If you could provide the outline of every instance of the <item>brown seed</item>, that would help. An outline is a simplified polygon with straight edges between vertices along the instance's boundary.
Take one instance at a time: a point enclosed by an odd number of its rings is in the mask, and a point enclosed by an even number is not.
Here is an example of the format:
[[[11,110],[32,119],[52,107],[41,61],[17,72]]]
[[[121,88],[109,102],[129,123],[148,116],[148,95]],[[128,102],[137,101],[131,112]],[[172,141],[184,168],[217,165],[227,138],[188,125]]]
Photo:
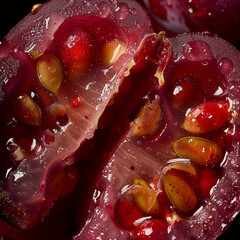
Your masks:
[[[63,69],[62,65],[60,61],[56,56],[52,55],[43,55],[39,60],[36,67],[38,76],[40,81],[44,87],[55,94],[57,94],[58,91],[61,85],[63,78]]]

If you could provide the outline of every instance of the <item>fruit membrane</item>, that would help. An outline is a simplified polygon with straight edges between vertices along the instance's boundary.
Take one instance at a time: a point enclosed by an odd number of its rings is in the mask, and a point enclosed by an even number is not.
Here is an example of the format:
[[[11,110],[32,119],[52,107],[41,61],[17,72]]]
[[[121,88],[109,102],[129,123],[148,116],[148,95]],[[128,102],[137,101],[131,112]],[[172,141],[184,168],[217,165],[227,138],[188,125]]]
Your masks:
[[[157,76],[153,82],[148,92],[144,97],[145,101],[135,119],[130,123],[129,127],[114,147],[111,154],[104,154],[104,159],[109,156],[105,166],[96,178],[93,189],[92,201],[89,207],[89,212],[84,224],[74,239],[176,239],[216,239],[229,226],[240,210],[238,205],[240,183],[238,174],[240,150],[239,141],[240,137],[239,102],[239,66],[240,54],[237,49],[224,40],[206,32],[179,35],[159,43],[158,47],[165,44],[164,50],[165,62],[152,52],[148,59],[152,64],[145,66],[144,72],[152,65],[163,62],[161,75],[156,66],[150,74]],[[217,128],[195,133],[189,131],[182,126],[189,112],[205,103],[207,113],[203,114],[203,118],[207,117],[210,125],[217,124]],[[176,108],[175,101],[172,97],[174,84],[182,81],[187,78],[192,87],[183,92],[192,96],[192,92],[200,97],[190,102],[181,102],[181,108]],[[227,102],[227,117],[223,114],[224,123],[218,124],[219,118],[209,117],[209,107],[211,102],[218,103]],[[161,110],[161,115],[156,119],[156,114],[146,114],[146,106],[157,105]],[[220,157],[209,164],[205,157],[213,149]],[[179,157],[174,149],[174,144],[185,153],[186,151],[187,158]],[[196,161],[191,159],[195,152],[191,153],[191,147],[202,156]],[[84,206],[80,200],[79,217]],[[207,88],[210,81],[213,88],[208,93]],[[195,143],[189,147],[187,143],[189,139]],[[141,129],[141,126],[149,126],[154,126],[154,132],[152,127]],[[134,79],[135,72],[130,72],[130,76]],[[147,119],[147,115],[153,119]]]
[[[3,219],[12,225],[22,229],[31,228],[48,214],[53,205],[54,200],[65,197],[76,185],[77,179],[80,174],[76,165],[75,153],[84,140],[92,138],[100,117],[113,95],[118,91],[125,69],[137,50],[144,36],[152,31],[150,23],[144,11],[136,2],[123,0],[117,2],[96,0],[97,1],[65,1],[53,0],[42,5],[37,8],[16,25],[2,41],[0,47],[0,100],[1,118],[0,122],[1,136],[0,148],[1,156],[0,192],[1,198],[1,215]]]

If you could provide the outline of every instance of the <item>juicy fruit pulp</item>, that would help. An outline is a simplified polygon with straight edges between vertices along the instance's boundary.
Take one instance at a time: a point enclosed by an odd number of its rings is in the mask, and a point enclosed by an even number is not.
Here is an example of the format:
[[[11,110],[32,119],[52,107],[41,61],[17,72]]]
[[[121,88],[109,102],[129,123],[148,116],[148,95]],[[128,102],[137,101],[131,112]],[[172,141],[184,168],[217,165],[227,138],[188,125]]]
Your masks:
[[[166,67],[170,53],[170,43],[153,34],[141,46],[125,73],[127,84],[119,91],[119,95],[126,95],[125,103],[136,106],[143,85],[146,89],[146,95],[140,102],[138,109],[146,102],[131,125],[130,133],[123,135],[123,142],[120,146],[116,145],[116,156],[112,157],[103,172],[103,178],[98,176],[94,200],[94,204],[90,209],[90,219],[93,212],[92,221],[88,221],[76,238],[95,239],[102,235],[105,239],[115,238],[120,239],[134,238],[139,239],[167,239],[176,235],[181,239],[183,233],[192,238],[196,236],[203,239],[212,233],[204,214],[215,197],[214,190],[225,176],[222,172],[222,165],[234,160],[239,148],[235,141],[239,138],[238,132],[239,126],[235,116],[239,106],[235,100],[234,85],[234,74],[236,70],[236,60],[231,64],[230,55],[221,53],[217,57],[212,49],[215,39],[209,40],[208,36],[195,35],[196,42],[187,36],[179,36],[179,53],[176,47],[175,39],[170,40],[174,53]],[[58,137],[59,132],[69,138],[64,129],[76,121],[76,126],[81,125],[81,112],[83,107],[83,117],[87,122],[93,119],[90,112],[94,112],[94,101],[89,101],[88,94],[102,88],[90,86],[100,82],[89,82],[89,77],[94,80],[94,74],[101,76],[101,70],[110,80],[112,67],[114,76],[119,72],[119,79],[123,79],[124,59],[128,53],[130,60],[133,56],[132,48],[136,43],[136,36],[126,37],[127,28],[117,20],[123,20],[130,13],[134,16],[134,9],[128,12],[125,3],[121,3],[116,9],[109,10],[105,2],[97,1],[97,17],[72,18],[65,21],[55,33],[53,43],[48,39],[49,31],[45,36],[47,42],[36,44],[35,49],[28,49],[31,62],[27,60],[22,52],[10,56],[26,63],[27,69],[33,61],[32,80],[20,70],[19,79],[27,79],[11,103],[13,114],[5,117],[3,123],[7,125],[6,135],[7,149],[12,170],[7,166],[7,174],[12,174],[16,183],[28,173],[23,167],[39,170],[34,164],[24,165],[26,156],[30,161],[36,156],[36,160],[41,160],[42,152],[56,148],[56,142],[61,141]],[[78,183],[77,189],[86,183],[90,170],[84,173],[84,164],[72,165],[74,155],[63,160],[63,164],[50,163],[44,171],[44,182],[40,184],[40,193],[48,200],[65,198]],[[25,215],[28,209],[17,208],[24,202],[27,208],[40,200],[40,207],[36,209],[41,212],[42,199],[37,197],[30,202],[25,196],[17,196],[16,203],[12,204],[9,193],[2,190],[1,195],[3,213],[9,221],[19,224],[33,224],[40,218],[33,211],[33,215]],[[117,109],[116,119],[110,124],[100,119],[99,128],[111,128],[107,145],[123,133],[121,121],[133,117],[123,114],[124,110],[134,112],[129,105],[125,109],[114,96],[109,103],[109,109]],[[109,147],[102,151],[97,143],[93,148],[104,161],[109,160]],[[109,85],[113,84],[112,79],[104,85],[102,94],[107,103],[114,91],[107,97],[103,93],[109,92]],[[176,159],[183,147],[180,143],[188,144],[184,152],[190,160]],[[115,15],[120,28],[113,23],[98,17],[112,16],[109,11]],[[135,95],[127,95],[129,88],[136,88],[137,96],[136,101],[130,100]],[[215,106],[227,106],[223,112],[217,111],[210,105],[214,101]],[[102,118],[111,122],[107,117],[115,118],[107,109]],[[193,212],[202,208],[199,223]],[[152,84],[140,85],[138,80],[145,78]],[[197,131],[192,131],[191,122],[198,122]],[[29,129],[34,130],[25,139],[21,136]],[[197,226],[204,226],[205,233],[198,233],[200,227],[195,227],[195,220]],[[34,230],[28,232],[25,239],[35,235]],[[80,150],[80,160],[88,157]],[[81,192],[73,196],[82,198],[85,192]],[[91,26],[96,23],[101,23],[97,30]],[[190,140],[196,143],[191,150],[189,144]],[[217,222],[216,216],[210,211],[209,215]],[[78,87],[88,90],[86,96]],[[185,225],[187,216],[190,220],[190,225]],[[62,154],[64,145],[57,150]],[[69,232],[68,237],[72,236],[76,230]],[[92,150],[90,143],[85,151]],[[228,215],[236,211],[234,206]],[[60,22],[65,18],[59,14]],[[109,34],[104,28],[113,30]],[[10,83],[6,91],[12,90]],[[215,237],[220,234],[213,230]],[[105,108],[106,104],[95,108]],[[173,143],[178,144],[173,151]],[[198,118],[197,111],[203,116]],[[76,112],[76,119],[71,118]],[[9,36],[10,48],[12,40]],[[17,130],[15,136],[12,129]],[[50,208],[50,204],[42,207]],[[203,76],[202,69],[207,73]],[[99,112],[95,113],[98,120]],[[51,22],[53,27],[57,22]],[[220,41],[223,47],[226,43]],[[21,110],[27,113],[23,116]],[[49,210],[44,209],[44,215]],[[116,33],[112,39],[112,32]],[[235,154],[231,146],[235,147]],[[164,77],[161,73],[164,68]],[[212,157],[212,148],[215,155]],[[193,98],[193,103],[188,101]],[[40,133],[36,127],[40,127]],[[65,148],[71,148],[70,144]],[[210,156],[210,162],[206,157]]]
[[[78,169],[77,162],[84,161],[84,155],[75,160],[76,151],[83,141],[92,138],[99,119],[111,98],[118,90],[123,78],[124,71],[128,63],[133,57],[145,34],[150,33],[150,23],[146,15],[137,3],[125,0],[115,3],[96,0],[90,6],[83,1],[74,1],[70,3],[63,1],[51,1],[37,8],[13,29],[1,42],[0,55],[1,83],[0,106],[2,114],[0,125],[2,136],[0,143],[0,152],[2,157],[0,179],[1,207],[1,217],[12,225],[22,229],[32,228],[39,221],[43,221],[55,202],[67,197],[75,187],[82,173]],[[133,9],[139,12],[142,16],[142,20],[137,20],[136,14],[132,14]],[[128,9],[128,13],[122,15],[119,9]]]
[[[236,79],[237,61],[222,68],[221,61],[230,62],[231,54],[227,53],[228,43],[213,36],[202,33],[186,35],[181,35],[176,38],[170,39],[171,48],[168,48],[160,41],[158,47],[165,50],[165,58],[169,57],[163,69],[163,80],[156,79],[148,93],[144,98],[146,102],[139,111],[129,128],[110,156],[108,162],[95,183],[95,193],[99,193],[90,206],[90,212],[86,222],[75,239],[85,239],[94,228],[94,233],[90,235],[93,239],[101,235],[105,239],[115,238],[124,239],[154,239],[163,235],[163,239],[216,239],[222,230],[222,223],[226,224],[230,221],[225,216],[223,222],[219,218],[218,214],[232,216],[238,208],[234,203],[227,212],[221,211],[223,202],[230,204],[235,195],[231,193],[235,187],[229,179],[235,168],[236,158],[232,156],[239,153],[239,119],[236,113],[239,109],[239,103],[233,90]],[[176,88],[175,82],[180,83],[185,97],[173,98],[172,86]],[[147,59],[154,59],[153,63],[157,64],[164,60],[151,53]],[[195,95],[200,95],[191,102],[185,100]],[[210,81],[212,87],[211,91],[206,91]],[[221,46],[220,54],[215,39]],[[155,229],[155,222],[158,222],[159,229]],[[129,214],[129,207],[134,210]],[[211,72],[203,73],[203,69]],[[237,50],[232,48],[232,54]],[[158,76],[155,68],[154,75]],[[192,127],[195,122],[197,127]],[[209,222],[209,217],[214,220]],[[171,51],[171,55],[166,54]],[[119,225],[122,230],[118,229]],[[187,84],[183,84],[186,80]]]
[[[94,51],[96,44],[93,37],[87,32],[83,29],[73,29],[72,31],[68,32],[65,33],[56,44],[58,49],[58,53],[63,62],[63,63],[66,67],[69,74],[69,78],[74,80],[75,79],[76,79],[89,68],[90,65],[93,60],[94,55]]]

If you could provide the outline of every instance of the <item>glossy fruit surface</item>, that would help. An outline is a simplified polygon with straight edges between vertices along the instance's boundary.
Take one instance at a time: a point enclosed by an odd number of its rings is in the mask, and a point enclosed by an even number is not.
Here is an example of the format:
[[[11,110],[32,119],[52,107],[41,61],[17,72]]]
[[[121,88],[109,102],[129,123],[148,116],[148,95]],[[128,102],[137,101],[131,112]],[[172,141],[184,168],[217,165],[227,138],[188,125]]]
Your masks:
[[[191,133],[199,134],[216,130],[225,125],[231,115],[228,102],[224,102],[220,101],[221,102],[207,102],[197,106],[189,111],[187,114],[182,126],[185,130]]]
[[[75,29],[65,32],[56,44],[58,49],[58,53],[63,63],[66,67],[69,74],[69,78],[74,80],[78,77],[88,69],[93,60],[95,50],[96,46],[96,43],[93,37],[86,30],[79,28],[81,29]]]
[[[140,7],[132,1],[81,1],[75,0],[66,2],[69,8],[61,10],[61,1],[54,1],[50,7],[56,6],[53,15],[43,14],[49,10],[43,6],[34,10],[33,15],[42,13],[31,19],[35,25],[30,29],[31,21],[26,20],[20,28],[24,28],[24,35],[19,32],[22,43],[14,38],[15,30],[0,46],[1,69],[6,68],[0,78],[5,84],[1,85],[0,106],[3,116],[0,121],[0,129],[3,133],[0,142],[0,152],[6,161],[1,162],[0,179],[7,179],[0,193],[1,212],[5,221],[30,230],[18,230],[0,220],[0,237],[14,240],[47,239],[70,239],[79,231],[73,239],[187,239],[214,239],[225,230],[239,210],[237,202],[238,190],[238,167],[237,160],[239,153],[239,108],[238,53],[232,46],[213,36],[199,34],[183,35],[169,41],[157,34],[148,35],[140,44],[141,39],[152,30],[147,27],[149,23]],[[197,140],[196,149],[203,154],[198,162],[189,161],[194,151],[187,148],[188,156],[177,156],[172,144],[182,139],[184,144],[190,133],[181,127],[191,110],[210,102],[227,102],[229,111],[223,121],[216,119],[217,113],[208,106],[204,116],[211,116],[211,120],[199,120],[203,132],[191,132],[191,139]],[[150,123],[150,127],[142,134],[134,134],[134,120],[147,101],[148,110],[137,116],[143,117],[143,124]],[[204,149],[216,149],[214,142],[225,157],[207,167]],[[79,134],[84,139],[78,152],[73,154],[74,145],[79,146]],[[48,164],[44,161],[47,151],[52,162]],[[191,194],[181,195],[176,190],[176,186],[180,186],[182,192]],[[44,179],[39,185],[37,181],[44,171]],[[43,24],[39,23],[40,15],[46,17]],[[122,80],[124,82],[116,94],[117,86]],[[186,125],[193,120],[199,119],[194,114]],[[25,99],[28,104],[24,104],[18,97]],[[62,44],[68,51],[58,48]],[[75,221],[78,217],[88,221]],[[32,196],[28,195],[29,189],[32,189]],[[189,210],[187,202],[194,207]],[[26,39],[33,38],[32,44]],[[125,203],[120,207],[121,198]],[[80,12],[85,17],[78,17]],[[100,116],[100,123],[95,131]],[[93,122],[89,129],[88,122]],[[42,163],[39,168],[38,161]],[[46,200],[47,204],[41,204]]]

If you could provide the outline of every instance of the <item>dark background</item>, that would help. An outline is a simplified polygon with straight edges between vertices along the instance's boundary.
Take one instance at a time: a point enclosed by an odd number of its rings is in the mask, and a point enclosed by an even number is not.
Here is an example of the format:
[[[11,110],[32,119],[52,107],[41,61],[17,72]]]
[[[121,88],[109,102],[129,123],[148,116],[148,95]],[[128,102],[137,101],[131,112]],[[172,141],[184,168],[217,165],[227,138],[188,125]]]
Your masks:
[[[20,20],[30,12],[31,12],[32,6],[38,3],[43,3],[44,1],[19,0],[18,0],[0,0],[0,41]],[[236,240],[240,239],[240,216],[238,216],[236,220],[234,222],[229,228],[219,239],[220,240]]]
[[[42,3],[45,1],[43,0],[34,0],[36,1],[30,0],[0,0],[0,41],[20,20],[30,12],[31,12],[32,6],[38,3]]]

